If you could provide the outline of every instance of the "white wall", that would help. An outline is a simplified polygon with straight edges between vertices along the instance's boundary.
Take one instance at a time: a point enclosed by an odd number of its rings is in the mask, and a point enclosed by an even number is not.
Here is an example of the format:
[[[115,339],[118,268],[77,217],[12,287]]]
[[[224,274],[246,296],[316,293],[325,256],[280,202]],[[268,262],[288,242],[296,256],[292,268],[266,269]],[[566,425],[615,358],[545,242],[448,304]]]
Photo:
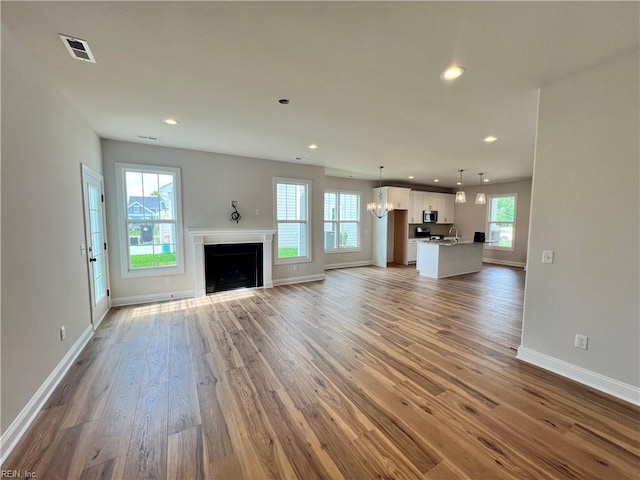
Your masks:
[[[637,388],[640,383],[639,245],[640,241],[639,200],[639,104],[639,55],[635,52],[574,75],[541,89],[537,146],[534,172],[528,272],[526,288],[522,343],[524,356],[554,365],[554,358],[567,364],[555,363],[556,367],[566,367],[564,373],[585,373],[587,377],[597,378],[582,369]],[[573,347],[576,332],[589,336],[589,348],[585,351]],[[555,263],[550,265],[540,261],[543,250],[555,250]]]
[[[273,177],[280,177],[312,180],[311,220],[312,225],[312,262],[298,264],[298,270],[294,271],[294,265],[275,265],[273,272],[274,282],[290,280],[299,277],[324,275],[323,222],[323,204],[325,184],[324,168],[315,166],[272,161],[182,149],[154,146],[102,139],[108,230],[111,246],[110,267],[112,295],[115,302],[163,296],[168,299],[171,295],[194,291],[194,254],[189,235],[185,233],[185,274],[157,277],[121,278],[120,254],[115,177],[115,163],[119,162],[177,167],[181,168],[183,221],[183,227],[250,228],[274,228],[274,196]],[[238,201],[238,209],[242,217],[239,225],[229,220],[232,199]],[[260,212],[259,216],[255,214],[257,208]]]
[[[3,25],[2,30],[2,239],[2,367],[1,426],[3,434],[74,343],[90,324],[90,306],[86,257],[80,254],[80,244],[85,244],[81,180],[81,162],[101,172],[100,141],[82,118],[30,62],[29,57]],[[60,341],[59,328],[65,324],[67,336],[64,342]]]
[[[513,193],[517,194],[516,232],[513,252],[485,249],[482,258],[511,265],[525,265],[527,257],[531,193],[531,179],[517,182],[499,183],[473,187],[464,187],[468,203],[462,204],[455,204],[455,225],[458,229],[461,236],[466,240],[473,240],[474,232],[478,231],[485,232],[488,239],[487,222],[487,205],[475,205],[476,192],[486,192],[488,202],[490,194],[504,194]]]
[[[325,254],[325,267],[330,268],[334,266],[361,264],[368,264],[372,262],[373,217],[366,209],[367,203],[372,202],[374,182],[363,180],[358,180],[349,178],[329,177],[325,177],[325,189],[339,190],[355,192],[361,192],[361,198],[360,212],[361,222],[361,248],[359,252],[341,253],[329,253]]]

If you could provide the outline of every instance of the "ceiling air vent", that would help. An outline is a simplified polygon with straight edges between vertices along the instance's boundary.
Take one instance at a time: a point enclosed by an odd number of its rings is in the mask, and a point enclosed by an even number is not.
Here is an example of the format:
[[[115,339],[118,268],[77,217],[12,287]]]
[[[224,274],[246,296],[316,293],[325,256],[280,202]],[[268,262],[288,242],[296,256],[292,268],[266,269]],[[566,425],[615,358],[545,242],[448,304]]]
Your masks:
[[[60,37],[70,54],[73,58],[87,62],[96,63],[88,44],[85,40],[80,39],[70,36],[62,34],[59,34]]]

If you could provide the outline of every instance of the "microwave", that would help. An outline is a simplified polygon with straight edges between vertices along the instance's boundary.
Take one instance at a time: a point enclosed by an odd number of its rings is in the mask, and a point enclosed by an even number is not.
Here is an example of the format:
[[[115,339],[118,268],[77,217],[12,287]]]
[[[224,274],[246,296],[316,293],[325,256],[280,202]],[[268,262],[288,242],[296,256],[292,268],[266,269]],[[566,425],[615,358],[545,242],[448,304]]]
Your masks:
[[[423,212],[423,223],[436,223],[437,221],[437,217],[438,211],[426,210],[424,211]]]

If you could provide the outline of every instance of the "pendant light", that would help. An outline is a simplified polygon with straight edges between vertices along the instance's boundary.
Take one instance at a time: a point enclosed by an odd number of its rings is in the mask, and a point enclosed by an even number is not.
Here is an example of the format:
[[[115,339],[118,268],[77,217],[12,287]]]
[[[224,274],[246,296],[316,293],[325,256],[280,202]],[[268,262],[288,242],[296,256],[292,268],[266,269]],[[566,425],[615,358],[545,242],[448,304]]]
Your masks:
[[[465,193],[462,189],[462,172],[465,171],[461,169],[459,170],[458,170],[460,174],[460,181],[459,183],[460,187],[458,192],[456,192],[455,201],[455,203],[466,203],[466,197]]]
[[[481,192],[480,192],[476,194],[475,203],[476,204],[482,205],[486,204],[486,197],[485,193]],[[483,182],[483,178],[484,173],[479,173],[480,179],[480,184],[482,188]]]
[[[376,203],[375,201],[367,204],[367,211],[371,212],[374,216],[378,218],[383,218],[393,209],[393,205],[390,203],[383,203],[382,184],[382,172],[383,166],[379,166],[379,175],[380,179],[378,196],[378,200]]]

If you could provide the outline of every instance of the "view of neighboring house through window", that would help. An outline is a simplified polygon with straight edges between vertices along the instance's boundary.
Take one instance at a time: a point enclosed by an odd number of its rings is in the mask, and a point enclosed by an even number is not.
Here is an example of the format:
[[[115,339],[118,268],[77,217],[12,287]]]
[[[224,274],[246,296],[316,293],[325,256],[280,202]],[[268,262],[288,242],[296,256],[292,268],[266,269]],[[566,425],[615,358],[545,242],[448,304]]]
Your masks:
[[[292,263],[310,260],[309,225],[309,204],[310,182],[303,180],[295,180],[275,178],[277,236],[276,241],[276,263]]]
[[[123,221],[125,230],[126,248],[121,249],[126,253],[126,258],[123,257],[123,272],[153,272],[179,269],[181,265],[181,229],[179,219],[179,170],[174,168],[116,164],[123,182],[119,189],[126,216]]]
[[[360,193],[355,192],[325,191],[324,200],[324,249],[328,252],[333,252],[352,251],[360,248]]]
[[[516,194],[500,194],[498,195],[489,195],[488,207],[488,223],[489,241],[494,242],[487,245],[488,248],[514,251],[515,230],[516,226],[515,223],[517,203],[517,198]]]

